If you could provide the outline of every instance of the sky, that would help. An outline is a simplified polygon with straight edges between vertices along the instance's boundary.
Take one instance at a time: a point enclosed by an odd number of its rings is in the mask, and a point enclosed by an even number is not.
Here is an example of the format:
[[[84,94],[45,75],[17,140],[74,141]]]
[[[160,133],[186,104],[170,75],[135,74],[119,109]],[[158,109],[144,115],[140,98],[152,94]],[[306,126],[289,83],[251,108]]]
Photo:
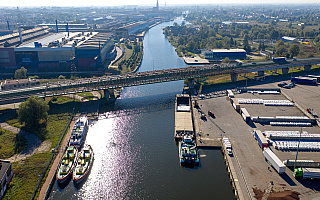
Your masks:
[[[155,5],[157,0],[116,0],[118,1],[112,0],[1,0],[0,7],[12,6],[15,7],[17,6],[22,7],[54,6],[66,7],[93,6],[107,6],[130,5]],[[236,0],[223,0],[225,1],[217,0],[159,0],[160,6],[164,6],[164,4],[168,5],[187,4],[288,4],[315,3],[319,4],[320,0],[303,0],[305,1],[297,0],[240,0],[242,1]]]

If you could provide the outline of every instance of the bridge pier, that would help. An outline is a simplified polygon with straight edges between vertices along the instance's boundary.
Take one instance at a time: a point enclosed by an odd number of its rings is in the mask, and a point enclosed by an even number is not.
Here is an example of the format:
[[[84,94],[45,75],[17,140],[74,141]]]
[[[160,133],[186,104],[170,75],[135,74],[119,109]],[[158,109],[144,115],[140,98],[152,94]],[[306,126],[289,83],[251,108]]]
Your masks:
[[[308,71],[307,72],[311,71],[311,65],[304,65],[304,71]]]
[[[264,76],[264,71],[258,71],[258,76]]]
[[[282,73],[283,75],[288,74],[289,70],[289,68],[282,68]]]
[[[232,73],[230,74],[231,76],[231,81],[233,82],[237,82],[237,80],[238,74],[236,73]]]
[[[194,88],[194,86],[195,80],[193,78],[189,78],[191,79],[188,79],[188,83],[187,84],[189,88]]]
[[[107,89],[105,90],[104,91],[104,95],[106,99],[106,100],[111,102],[116,100],[114,92],[114,89]]]

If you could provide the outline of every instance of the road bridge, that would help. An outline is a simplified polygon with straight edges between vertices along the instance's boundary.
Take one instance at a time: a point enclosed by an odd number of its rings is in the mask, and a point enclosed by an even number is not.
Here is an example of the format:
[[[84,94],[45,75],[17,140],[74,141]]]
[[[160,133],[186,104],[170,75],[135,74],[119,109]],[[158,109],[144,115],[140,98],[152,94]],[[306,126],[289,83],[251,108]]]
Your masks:
[[[150,84],[189,79],[226,74],[231,74],[231,79],[235,81],[238,74],[242,73],[257,72],[263,72],[266,70],[282,69],[284,73],[288,73],[290,67],[304,66],[306,70],[310,70],[311,66],[320,63],[320,58],[310,58],[306,59],[293,60],[282,63],[277,63],[270,61],[266,61],[248,64],[244,64],[241,66],[229,64],[210,65],[200,66],[194,66],[183,68],[170,69],[151,71],[108,76],[93,78],[86,78],[67,81],[51,82],[38,86],[14,90],[2,91],[0,93],[0,104],[10,103],[23,101],[32,95],[35,95],[41,97],[56,96],[86,92],[123,88],[126,87]]]

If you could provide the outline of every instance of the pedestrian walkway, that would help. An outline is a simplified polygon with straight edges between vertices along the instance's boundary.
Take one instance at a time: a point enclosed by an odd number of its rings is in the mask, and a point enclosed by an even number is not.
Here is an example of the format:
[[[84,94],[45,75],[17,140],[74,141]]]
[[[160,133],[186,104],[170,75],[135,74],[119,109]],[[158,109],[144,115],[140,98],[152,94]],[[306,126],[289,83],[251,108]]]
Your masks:
[[[19,135],[25,137],[27,141],[27,148],[21,152],[8,159],[10,162],[14,162],[26,159],[28,157],[30,157],[36,153],[41,149],[41,153],[45,147],[46,151],[47,149],[48,143],[44,143],[35,135],[24,131],[16,127],[14,127],[5,122],[1,121],[0,120],[0,124],[1,128],[9,131]]]
[[[41,200],[45,199],[45,198],[50,187],[52,182],[55,181],[55,177],[56,171],[59,165],[61,157],[62,157],[65,150],[68,145],[69,139],[71,135],[71,132],[72,128],[69,128],[69,130],[59,149],[58,149],[55,151],[57,154],[55,159],[51,167],[46,179],[45,183],[43,184],[39,194],[38,199]],[[73,127],[78,117],[78,115],[74,117],[70,124],[70,127]]]

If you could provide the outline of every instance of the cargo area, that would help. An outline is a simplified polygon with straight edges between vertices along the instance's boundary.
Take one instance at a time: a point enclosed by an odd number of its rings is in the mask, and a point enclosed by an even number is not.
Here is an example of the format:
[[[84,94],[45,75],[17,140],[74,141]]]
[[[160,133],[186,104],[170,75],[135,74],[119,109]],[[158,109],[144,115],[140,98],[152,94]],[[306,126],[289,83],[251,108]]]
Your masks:
[[[228,138],[228,144],[232,145],[232,156],[225,155],[227,166],[233,167],[227,170],[236,175],[236,181],[232,181],[235,178],[230,177],[233,186],[238,185],[241,191],[244,191],[244,199],[249,199],[249,196],[254,196],[254,191],[259,190],[264,191],[271,187],[273,190],[280,191],[288,190],[300,193],[301,199],[308,199],[320,196],[320,181],[311,179],[301,179],[294,176],[294,166],[293,161],[297,158],[296,167],[319,168],[320,158],[320,138],[319,119],[315,118],[305,110],[312,108],[316,113],[320,113],[320,88],[316,85],[300,84],[290,89],[281,88],[277,85],[285,81],[281,80],[275,81],[265,82],[250,86],[239,92],[240,88],[232,87],[221,89],[208,89],[203,91],[204,97],[198,101],[201,111],[206,114],[209,110],[214,113],[215,118],[207,116],[208,120],[201,120],[199,112],[194,112],[195,133],[197,140],[202,145],[209,145],[211,141],[218,139]],[[273,154],[271,161],[267,159],[264,153],[264,148],[271,148],[268,152]],[[297,157],[297,150],[298,142],[300,150]],[[224,144],[223,148],[227,155],[227,150]],[[285,82],[290,83],[290,78]],[[193,101],[197,99],[194,96]]]

